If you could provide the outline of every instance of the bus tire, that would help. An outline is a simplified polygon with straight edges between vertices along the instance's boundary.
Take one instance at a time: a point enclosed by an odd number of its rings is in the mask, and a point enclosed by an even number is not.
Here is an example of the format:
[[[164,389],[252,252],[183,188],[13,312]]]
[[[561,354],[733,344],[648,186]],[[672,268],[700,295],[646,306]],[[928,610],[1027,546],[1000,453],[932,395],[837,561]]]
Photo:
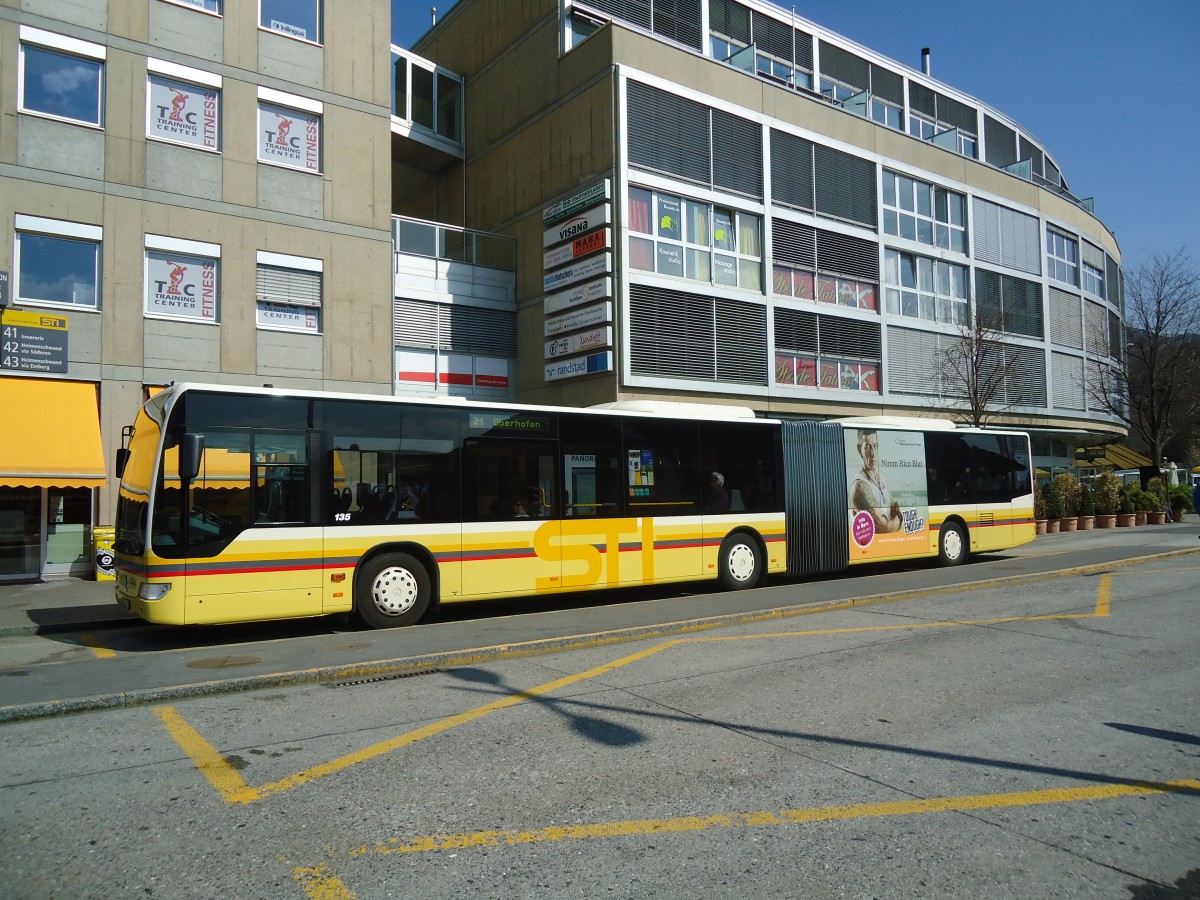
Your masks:
[[[722,587],[727,590],[747,589],[755,586],[761,576],[763,567],[762,552],[758,543],[751,535],[739,532],[727,536],[720,547],[718,562],[718,579]]]
[[[357,619],[370,628],[384,628],[411,625],[417,622],[429,608],[431,596],[431,583],[428,571],[417,559],[406,553],[389,553],[375,557],[364,566],[358,574],[355,609]]]
[[[938,557],[940,565],[947,566],[959,565],[964,562],[968,555],[969,547],[963,527],[955,522],[944,522],[940,529]]]

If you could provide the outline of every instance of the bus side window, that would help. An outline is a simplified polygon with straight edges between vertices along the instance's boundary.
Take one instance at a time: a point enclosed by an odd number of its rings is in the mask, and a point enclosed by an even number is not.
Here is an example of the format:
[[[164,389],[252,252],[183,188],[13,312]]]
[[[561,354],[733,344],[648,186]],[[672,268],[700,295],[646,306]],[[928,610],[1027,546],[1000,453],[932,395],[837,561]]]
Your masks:
[[[624,514],[623,499],[624,473],[621,461],[621,438],[618,418],[614,417],[563,415],[560,420],[561,450],[561,473],[563,489],[563,515],[570,517],[616,517]]]

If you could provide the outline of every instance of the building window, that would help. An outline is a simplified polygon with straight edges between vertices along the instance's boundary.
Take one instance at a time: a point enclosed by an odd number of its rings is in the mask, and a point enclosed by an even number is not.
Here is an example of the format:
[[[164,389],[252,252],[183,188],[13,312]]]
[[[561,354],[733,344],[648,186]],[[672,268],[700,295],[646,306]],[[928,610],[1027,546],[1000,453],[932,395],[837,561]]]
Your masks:
[[[808,270],[794,268],[776,263],[773,268],[773,293],[777,296],[871,311],[878,311],[877,286],[872,283],[832,275],[818,274]]]
[[[14,295],[18,303],[58,305],[96,309],[100,309],[102,227],[17,214],[14,223],[15,236],[14,259],[15,280]]]
[[[967,268],[963,266],[895,250],[887,249],[885,253],[885,290],[886,310],[890,314],[965,326],[969,318],[969,306]]]
[[[256,286],[256,323],[259,328],[317,334],[321,333],[322,287],[323,262],[317,260],[259,251],[257,255]]]
[[[977,158],[977,136],[956,126],[941,122],[936,122],[920,114],[910,113],[909,120],[909,134],[920,139],[934,143],[970,158]],[[940,140],[934,140],[944,135],[955,138],[947,145]]]
[[[20,50],[19,107],[21,111],[99,127],[103,126],[104,64],[106,50],[103,46],[22,26]]]
[[[288,36],[315,43],[321,43],[321,0],[260,0],[260,27]]]
[[[774,383],[782,386],[880,393],[880,333],[878,324],[781,308],[775,311],[775,347],[773,353]]]
[[[1078,255],[1078,245],[1074,239],[1051,228],[1046,231],[1047,273],[1052,279],[1075,286],[1079,286]]]
[[[895,130],[902,131],[903,110],[898,106],[876,97],[871,98],[871,116],[873,120]]]
[[[896,173],[885,170],[883,174],[884,202],[884,233],[962,253],[967,253],[965,218],[966,199],[964,195]]]
[[[221,77],[158,60],[149,60],[147,86],[147,137],[216,152],[220,150],[220,133]]]
[[[1101,269],[1086,262],[1082,262],[1082,288],[1087,292],[1102,299],[1106,298],[1105,289],[1105,274]]]
[[[758,291],[762,290],[761,218],[725,207],[631,186],[629,190],[629,256],[631,268],[697,281]]]
[[[321,171],[321,130],[323,106],[320,102],[290,95],[260,87],[258,109],[258,160],[316,174]]]
[[[217,15],[221,15],[222,0],[164,0],[173,4],[192,8]]]
[[[147,317],[172,319],[213,324],[220,322],[220,298],[219,275],[220,245],[147,234],[145,240],[144,312]]]

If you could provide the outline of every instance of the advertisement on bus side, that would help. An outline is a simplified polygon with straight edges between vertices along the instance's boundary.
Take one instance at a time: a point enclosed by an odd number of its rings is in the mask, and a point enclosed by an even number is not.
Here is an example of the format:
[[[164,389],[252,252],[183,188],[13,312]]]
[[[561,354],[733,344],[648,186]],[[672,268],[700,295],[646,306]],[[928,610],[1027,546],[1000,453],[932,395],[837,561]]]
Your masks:
[[[844,433],[846,461],[849,532],[851,560],[883,559],[902,555],[928,553],[930,540],[927,535],[928,503],[923,435],[919,433],[878,430],[871,428],[847,428]]]

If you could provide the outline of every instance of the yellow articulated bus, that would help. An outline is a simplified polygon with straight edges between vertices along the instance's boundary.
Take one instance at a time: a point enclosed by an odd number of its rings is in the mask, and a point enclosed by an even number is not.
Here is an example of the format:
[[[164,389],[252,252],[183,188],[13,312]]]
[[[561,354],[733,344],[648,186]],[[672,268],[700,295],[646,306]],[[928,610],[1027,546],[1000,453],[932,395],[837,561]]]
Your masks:
[[[117,458],[121,483],[116,516],[117,602],[149,622],[171,624],[233,623],[353,612],[368,627],[412,625],[440,603],[716,578],[728,589],[752,588],[765,574],[835,572],[855,563],[931,556],[956,565],[972,552],[1006,549],[1034,539],[1029,441],[1024,433],[961,428],[942,420],[859,419],[825,423],[767,420],[739,407],[629,402],[571,409],[176,383],[147,400]]]

